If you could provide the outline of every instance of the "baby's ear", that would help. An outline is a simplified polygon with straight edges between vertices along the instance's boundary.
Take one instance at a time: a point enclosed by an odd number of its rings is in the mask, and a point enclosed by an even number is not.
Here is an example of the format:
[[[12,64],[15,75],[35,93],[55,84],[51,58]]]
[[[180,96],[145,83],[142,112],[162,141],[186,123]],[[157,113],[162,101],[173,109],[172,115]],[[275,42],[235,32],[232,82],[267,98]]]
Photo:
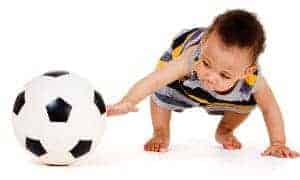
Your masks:
[[[244,77],[245,78],[249,76],[249,75],[254,74],[254,73],[257,69],[257,65],[255,64],[252,65],[246,68],[248,69],[245,70]]]

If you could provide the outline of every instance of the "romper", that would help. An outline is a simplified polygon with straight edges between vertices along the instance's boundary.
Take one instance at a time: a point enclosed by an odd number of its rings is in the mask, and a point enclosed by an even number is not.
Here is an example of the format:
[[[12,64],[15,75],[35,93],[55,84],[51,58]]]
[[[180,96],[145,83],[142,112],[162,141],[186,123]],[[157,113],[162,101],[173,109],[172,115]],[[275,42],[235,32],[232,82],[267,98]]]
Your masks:
[[[183,78],[176,80],[157,90],[151,95],[151,99],[158,105],[167,109],[178,112],[181,112],[185,109],[195,107],[203,107],[209,114],[218,115],[224,114],[224,111],[233,111],[239,113],[249,113],[257,105],[253,95],[259,77],[261,77],[260,72],[260,68],[255,72],[244,79],[238,80],[228,93],[222,94],[205,89],[197,77],[196,72],[192,70],[192,63],[199,60],[198,56],[201,54],[200,48],[196,48],[189,60],[190,73]],[[191,46],[199,43],[203,34],[204,34],[207,28],[195,28],[188,30],[184,30],[175,37],[169,49],[162,55],[157,64],[156,68],[162,68],[170,61],[171,61],[177,57],[186,49]]]

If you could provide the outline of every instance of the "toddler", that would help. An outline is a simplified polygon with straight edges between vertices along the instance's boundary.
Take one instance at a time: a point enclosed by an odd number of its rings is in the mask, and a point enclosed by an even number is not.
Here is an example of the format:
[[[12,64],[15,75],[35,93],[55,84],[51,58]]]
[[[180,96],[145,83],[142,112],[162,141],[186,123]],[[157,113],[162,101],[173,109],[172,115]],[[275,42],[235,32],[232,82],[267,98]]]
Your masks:
[[[258,56],[264,51],[265,37],[263,27],[254,14],[243,10],[230,10],[216,17],[211,25],[206,28],[197,28],[185,30],[179,33],[173,40],[170,47],[161,57],[154,72],[151,73],[133,85],[121,101],[115,104],[107,106],[107,116],[124,114],[137,111],[136,105],[147,96],[150,96],[151,115],[153,127],[153,137],[143,146],[146,151],[162,152],[167,151],[170,141],[170,120],[172,111],[181,112],[188,108],[197,107],[203,107],[209,114],[223,116],[217,128],[215,135],[216,141],[221,144],[224,148],[229,150],[240,149],[242,145],[238,139],[234,136],[234,131],[247,117],[253,108],[258,106],[262,113],[268,130],[270,145],[262,154],[263,155],[294,158],[300,156],[298,152],[290,150],[286,145],[286,143],[283,120],[280,109],[270,88],[267,82],[260,72],[261,68],[258,64]]]

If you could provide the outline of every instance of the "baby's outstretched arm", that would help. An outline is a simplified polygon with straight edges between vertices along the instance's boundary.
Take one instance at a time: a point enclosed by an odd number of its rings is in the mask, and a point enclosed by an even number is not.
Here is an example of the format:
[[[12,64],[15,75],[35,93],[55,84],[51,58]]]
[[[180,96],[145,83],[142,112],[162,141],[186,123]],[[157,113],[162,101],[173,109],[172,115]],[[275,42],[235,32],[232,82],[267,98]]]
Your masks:
[[[286,139],[284,129],[284,125],[282,115],[280,111],[279,105],[278,105],[274,96],[269,86],[264,78],[262,77],[259,81],[257,85],[257,89],[255,93],[254,94],[256,101],[262,112],[267,128],[269,136],[270,144],[270,146],[261,154],[264,155],[280,157],[290,157],[292,158],[300,156],[298,152],[290,150],[286,145]]]
[[[137,104],[143,99],[147,96],[151,94],[156,90],[173,81],[182,77],[188,73],[189,69],[188,56],[189,58],[194,48],[192,47],[185,51],[177,58],[171,61],[164,67],[156,70],[134,84],[130,89],[127,94],[123,97],[121,101],[115,104],[107,106],[107,116],[125,114],[129,112],[134,112],[138,109],[134,106]]]

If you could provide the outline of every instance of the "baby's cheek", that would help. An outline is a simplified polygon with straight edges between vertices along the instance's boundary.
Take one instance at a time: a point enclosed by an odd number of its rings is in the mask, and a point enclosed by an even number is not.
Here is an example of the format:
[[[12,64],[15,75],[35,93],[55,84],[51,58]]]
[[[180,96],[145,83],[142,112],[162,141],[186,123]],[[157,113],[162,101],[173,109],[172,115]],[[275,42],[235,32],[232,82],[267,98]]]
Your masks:
[[[205,69],[203,68],[197,67],[197,69],[195,69],[195,71],[197,75],[198,78],[201,79],[202,79],[204,72],[205,74]]]

